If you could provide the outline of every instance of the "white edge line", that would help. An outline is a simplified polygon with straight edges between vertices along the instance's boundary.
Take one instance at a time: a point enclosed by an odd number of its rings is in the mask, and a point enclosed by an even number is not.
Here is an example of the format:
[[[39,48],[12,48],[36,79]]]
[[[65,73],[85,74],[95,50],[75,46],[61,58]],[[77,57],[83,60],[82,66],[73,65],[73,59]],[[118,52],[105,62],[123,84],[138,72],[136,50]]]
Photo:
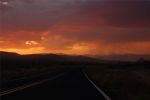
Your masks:
[[[106,100],[113,100],[107,95],[106,94],[103,90],[102,92],[102,89],[101,89],[91,80],[87,74],[83,71],[83,72],[85,76],[92,85],[104,96]]]
[[[0,92],[0,96],[2,96],[13,93],[19,91],[23,90],[27,88],[29,88],[33,86],[39,85],[46,82],[57,78],[65,74],[63,73],[61,74],[60,74],[50,79],[44,80],[40,82],[35,82],[31,84],[27,85],[25,85],[12,89],[2,92]]]

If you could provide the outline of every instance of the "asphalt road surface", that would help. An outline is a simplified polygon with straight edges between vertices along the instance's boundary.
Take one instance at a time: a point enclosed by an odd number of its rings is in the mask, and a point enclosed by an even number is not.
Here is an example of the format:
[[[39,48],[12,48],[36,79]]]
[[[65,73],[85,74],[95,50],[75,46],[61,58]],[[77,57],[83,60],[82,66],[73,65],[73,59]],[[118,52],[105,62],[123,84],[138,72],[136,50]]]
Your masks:
[[[23,87],[19,87],[6,92],[6,94],[1,95],[1,100],[110,100],[110,98],[91,81],[85,73],[81,70],[75,70],[62,74],[58,77],[52,80],[48,80],[48,79],[36,82],[34,82],[31,84]]]

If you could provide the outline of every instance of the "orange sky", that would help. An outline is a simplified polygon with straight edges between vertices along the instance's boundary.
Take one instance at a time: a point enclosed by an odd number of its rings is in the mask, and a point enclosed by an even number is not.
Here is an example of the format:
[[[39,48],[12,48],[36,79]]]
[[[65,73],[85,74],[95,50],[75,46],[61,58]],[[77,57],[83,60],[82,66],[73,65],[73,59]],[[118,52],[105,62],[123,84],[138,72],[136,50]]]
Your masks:
[[[150,1],[146,0],[121,0],[123,1],[115,0],[56,0],[58,1],[45,0],[0,0],[0,51],[4,51],[15,52],[22,54],[43,53],[54,53],[77,54],[100,55],[125,54],[150,54],[150,12]]]

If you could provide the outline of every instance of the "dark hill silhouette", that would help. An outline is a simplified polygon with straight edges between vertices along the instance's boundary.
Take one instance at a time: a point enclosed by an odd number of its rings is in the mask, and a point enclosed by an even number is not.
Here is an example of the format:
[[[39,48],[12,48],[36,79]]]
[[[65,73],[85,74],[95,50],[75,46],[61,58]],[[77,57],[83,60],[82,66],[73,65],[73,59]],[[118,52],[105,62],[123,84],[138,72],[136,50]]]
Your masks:
[[[115,55],[107,55],[109,56],[104,55],[104,56],[101,55],[97,56],[99,55],[92,56],[99,59],[109,60],[116,61],[136,61],[140,59],[141,58],[146,59],[144,60],[149,60],[150,62],[150,55],[149,54],[145,55],[147,54],[143,55],[145,54],[142,55],[142,54],[137,55],[139,54],[135,55],[137,54],[127,54],[119,55],[115,54],[117,55],[113,54]]]
[[[49,54],[32,54],[24,55],[20,55],[16,53],[10,52],[6,52],[0,51],[0,56],[2,60],[5,59],[12,59],[10,60],[16,59],[20,59],[24,60],[28,59],[33,60],[38,60],[36,59],[43,61],[43,60],[56,61],[67,61],[71,62],[69,61],[74,62],[89,62],[87,61],[92,62],[97,62],[101,60],[97,60],[99,59],[84,56],[80,56],[66,55]]]
[[[150,65],[150,61],[142,60],[133,62],[129,62],[121,61],[122,60],[115,62],[116,61],[100,60],[98,59],[85,56],[66,55],[50,54],[34,54],[24,55],[20,55],[16,53],[6,52],[0,52],[0,58],[2,71],[4,69],[11,69],[26,68],[37,67],[41,67],[48,66],[46,67],[53,66],[61,66],[59,65],[68,66],[80,66],[84,67],[88,66],[99,65],[114,66],[114,67],[118,66],[120,68],[128,67],[130,68],[134,66],[137,68],[143,66],[143,69],[145,65],[146,67],[146,68]]]
[[[9,67],[10,68],[14,68],[15,66],[19,67],[36,66],[42,66],[46,65],[44,66],[55,65],[70,65],[68,64],[74,65],[78,65],[78,64],[80,65],[94,63],[94,64],[96,63],[100,63],[100,60],[97,59],[84,56],[79,56],[65,55],[49,54],[34,54],[24,55],[20,55],[16,53],[6,52],[0,52],[0,53],[2,68],[5,67],[5,68]]]
[[[12,52],[6,52],[0,51],[0,57],[15,57],[19,56],[19,54]]]

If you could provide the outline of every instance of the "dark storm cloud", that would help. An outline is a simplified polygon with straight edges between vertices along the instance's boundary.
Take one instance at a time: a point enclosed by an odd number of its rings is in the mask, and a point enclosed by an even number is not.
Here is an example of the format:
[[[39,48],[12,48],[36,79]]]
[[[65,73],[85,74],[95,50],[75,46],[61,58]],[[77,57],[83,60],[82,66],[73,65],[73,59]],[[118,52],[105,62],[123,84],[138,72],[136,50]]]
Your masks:
[[[110,7],[111,11],[110,9],[110,13],[106,14],[106,20],[108,17],[108,20],[110,24],[120,26],[118,25],[124,26],[124,25],[136,27],[138,26],[149,27],[150,25],[150,12],[149,14],[150,8],[150,1],[148,0],[129,0],[117,1],[115,2],[115,0],[114,1],[113,3],[112,1],[108,6]]]
[[[115,31],[117,30],[108,31],[108,33],[105,33],[103,35],[101,38],[102,39],[106,42],[113,43],[115,42],[116,43],[132,42],[141,41],[139,42],[146,41],[150,41],[150,30],[148,29],[139,29],[133,30],[135,29],[131,30],[133,29],[125,30],[127,29],[121,29],[123,30],[119,30]],[[110,33],[111,31],[111,34],[108,34]]]
[[[48,0],[1,0],[1,2],[6,1],[8,2],[8,5],[0,5],[1,10],[12,10],[8,13],[1,13],[2,18],[1,19],[3,22],[3,29],[10,28],[8,29],[21,30],[28,30],[26,29],[33,30],[47,30],[52,26],[58,22],[65,19],[70,19],[70,23],[72,23],[72,20],[76,20],[76,21],[85,23],[89,23],[95,20],[97,21],[99,20],[103,20],[109,25],[113,26],[130,27],[149,27],[150,25],[150,12],[149,14],[150,8],[150,1],[148,0],[54,0],[56,1]]]
[[[36,35],[29,35],[33,32],[39,35],[35,38],[40,38],[44,32],[53,31],[48,33],[50,34],[63,35],[69,38],[74,38],[79,41],[91,41],[98,40],[108,42],[119,42],[142,41],[150,41],[150,13],[149,14],[150,8],[150,0],[0,0],[2,2],[8,2],[8,5],[0,4],[1,11],[0,15],[1,19],[1,25],[3,30],[4,31],[0,32],[1,36],[6,35],[15,34],[17,39],[20,35],[16,35],[19,34],[26,33],[22,36],[25,38],[34,38]],[[65,28],[60,28],[64,25],[70,26]],[[121,30],[118,28],[122,28]]]
[[[74,27],[68,27],[68,29],[70,29],[77,30],[81,28],[81,32],[72,31],[60,30],[60,33],[63,33],[68,35],[69,36],[75,37],[81,41],[86,40],[86,41],[97,40],[113,43],[114,42],[124,42],[143,41],[150,41],[150,12],[149,14],[150,8],[150,1],[148,0],[107,0],[103,1],[99,0],[95,0],[93,1],[89,1],[84,4],[85,5],[80,6],[80,11],[77,12],[73,15],[68,17],[68,18],[64,23],[65,25],[67,21],[68,26],[74,26],[71,24],[75,22]],[[87,25],[91,25],[91,27],[88,27],[84,29],[82,29],[82,27],[86,27]],[[78,27],[75,26],[79,25],[78,26]]]
[[[0,12],[5,12],[13,9],[13,7],[7,3],[10,2],[8,0],[4,1],[5,0],[0,0]]]
[[[17,31],[20,30],[28,31],[28,30],[32,31],[33,30],[35,31],[49,29],[53,24],[62,19],[67,15],[72,13],[78,4],[76,5],[75,1],[74,0],[68,1],[70,0],[57,0],[53,1],[45,0],[37,0],[33,2],[34,1],[32,0],[27,1],[33,3],[25,3],[25,0],[14,0],[9,2],[8,1],[8,5],[3,5],[2,3],[3,8],[10,10],[12,11],[7,12],[3,9],[0,11],[4,11],[1,14],[1,19],[3,30]],[[11,5],[11,9],[10,7]]]
[[[80,14],[86,15],[84,16],[85,18],[87,14],[89,16],[103,17],[105,21],[107,21],[108,24],[114,26],[118,26],[122,27],[126,26],[141,27],[149,27],[150,25],[150,12],[149,14],[150,8],[150,1],[148,0],[106,0],[102,2],[97,1],[85,4],[81,10]]]
[[[118,43],[116,42],[120,43],[131,42],[142,41],[140,42],[145,41],[150,41],[150,30],[146,28],[136,29],[137,28],[133,29],[123,28],[119,29],[121,28],[103,27],[102,28],[94,29],[84,29],[80,31],[77,32],[64,30],[63,29],[61,30],[54,31],[54,33],[60,34],[68,38],[73,38],[77,40],[75,41],[79,41],[86,42],[93,41],[109,43]]]

